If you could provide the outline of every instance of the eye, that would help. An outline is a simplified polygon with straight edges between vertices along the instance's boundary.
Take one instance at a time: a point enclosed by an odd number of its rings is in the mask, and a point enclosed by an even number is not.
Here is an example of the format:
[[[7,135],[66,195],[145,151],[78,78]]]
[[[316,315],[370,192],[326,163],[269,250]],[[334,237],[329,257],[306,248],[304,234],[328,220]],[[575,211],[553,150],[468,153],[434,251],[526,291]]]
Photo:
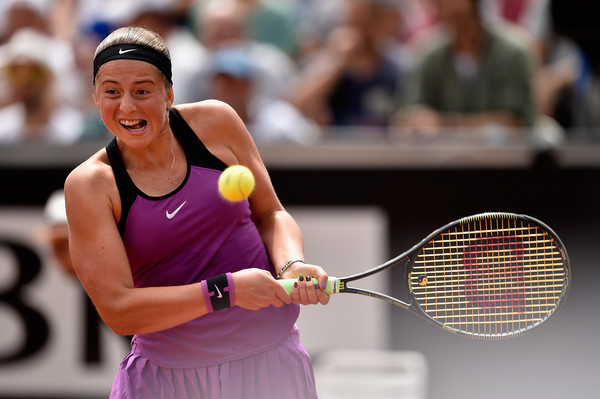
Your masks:
[[[144,96],[150,94],[150,91],[146,89],[138,89],[136,92],[137,95]]]
[[[105,90],[105,94],[109,96],[115,96],[119,94],[119,92],[115,89],[110,89],[110,88]]]

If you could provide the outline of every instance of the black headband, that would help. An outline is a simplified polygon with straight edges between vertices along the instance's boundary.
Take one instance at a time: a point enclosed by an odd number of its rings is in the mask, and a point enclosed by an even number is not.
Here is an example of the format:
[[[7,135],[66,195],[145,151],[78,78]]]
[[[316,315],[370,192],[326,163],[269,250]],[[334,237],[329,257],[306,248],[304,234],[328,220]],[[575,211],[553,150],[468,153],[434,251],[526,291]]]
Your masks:
[[[119,59],[130,59],[142,61],[149,63],[157,67],[164,75],[168,81],[168,82],[172,84],[171,62],[168,57],[157,51],[147,46],[141,45],[124,43],[126,44],[118,44],[110,46],[103,50],[94,58],[93,81],[95,82],[96,76],[100,66],[107,62]]]

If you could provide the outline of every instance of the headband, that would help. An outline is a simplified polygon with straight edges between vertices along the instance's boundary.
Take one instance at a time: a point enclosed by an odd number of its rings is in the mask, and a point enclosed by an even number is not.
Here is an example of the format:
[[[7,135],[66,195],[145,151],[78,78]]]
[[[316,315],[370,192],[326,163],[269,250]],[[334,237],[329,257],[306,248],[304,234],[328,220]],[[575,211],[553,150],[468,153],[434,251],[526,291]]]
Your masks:
[[[161,71],[171,85],[172,83],[171,61],[162,53],[144,45],[123,43],[110,46],[103,50],[94,58],[93,75],[93,81],[95,82],[96,76],[100,66],[109,61],[121,59],[129,59],[143,61],[151,64],[155,66]]]

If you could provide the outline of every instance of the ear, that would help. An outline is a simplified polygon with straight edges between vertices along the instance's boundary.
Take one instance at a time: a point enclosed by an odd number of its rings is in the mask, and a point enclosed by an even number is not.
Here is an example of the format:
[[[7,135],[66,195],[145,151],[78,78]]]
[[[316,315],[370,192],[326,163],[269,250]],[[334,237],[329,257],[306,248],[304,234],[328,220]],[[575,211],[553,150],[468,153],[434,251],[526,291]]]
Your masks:
[[[100,107],[97,96],[96,97],[95,86],[94,89],[92,92],[92,98],[97,108],[100,110]]]
[[[173,85],[171,84],[168,91],[167,98],[167,109],[171,108],[174,102],[174,94]]]

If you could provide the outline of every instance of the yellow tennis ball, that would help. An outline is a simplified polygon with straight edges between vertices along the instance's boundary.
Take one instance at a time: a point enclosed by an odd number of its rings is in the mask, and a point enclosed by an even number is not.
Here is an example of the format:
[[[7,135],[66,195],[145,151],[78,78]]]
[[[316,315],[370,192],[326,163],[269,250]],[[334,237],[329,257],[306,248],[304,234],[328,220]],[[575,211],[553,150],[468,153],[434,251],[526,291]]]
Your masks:
[[[225,170],[221,175],[218,182],[218,189],[221,195],[227,200],[235,202],[241,201],[249,196],[253,190],[255,185],[255,180],[251,170],[242,165],[234,165],[225,169]]]

